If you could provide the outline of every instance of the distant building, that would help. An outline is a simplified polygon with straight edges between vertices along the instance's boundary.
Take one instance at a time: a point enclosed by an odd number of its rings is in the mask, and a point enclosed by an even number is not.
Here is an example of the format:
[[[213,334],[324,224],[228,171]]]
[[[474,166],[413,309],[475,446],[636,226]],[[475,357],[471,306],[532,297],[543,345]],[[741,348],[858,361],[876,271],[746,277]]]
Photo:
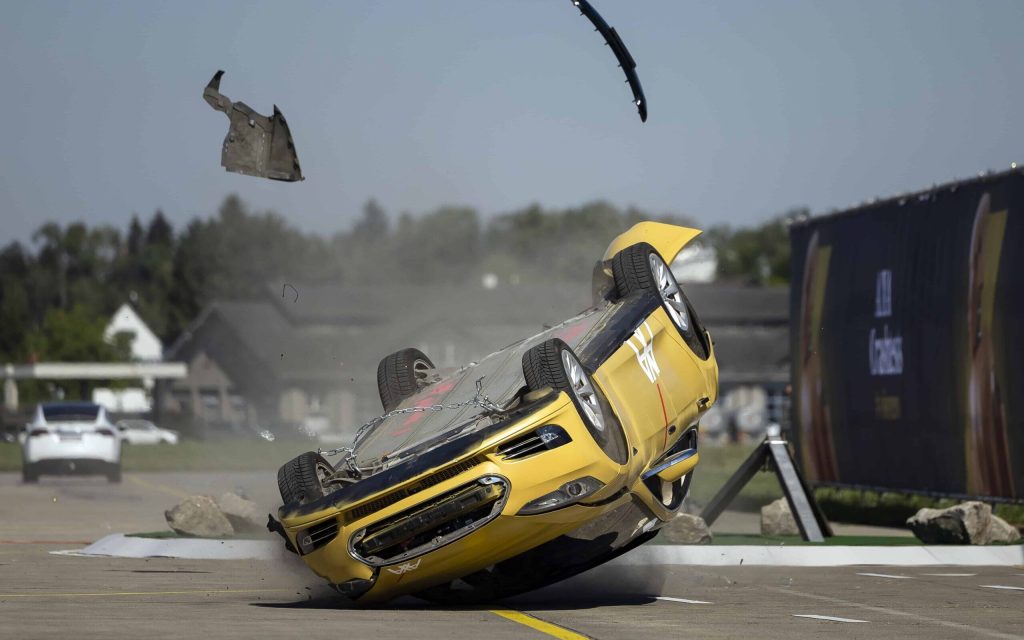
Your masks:
[[[129,336],[131,359],[135,361],[150,362],[158,362],[162,360],[163,354],[163,346],[160,340],[141,318],[130,304],[126,303],[121,305],[111,318],[104,331],[104,340],[113,344],[119,334]]]
[[[421,348],[440,368],[467,364],[590,307],[590,283],[556,283],[488,286],[480,285],[418,287],[409,285],[369,286],[292,285],[282,298],[282,285],[269,286],[265,297],[248,300],[214,300],[167,351],[167,359],[188,364],[189,377],[166,384],[161,395],[164,412],[190,419],[207,431],[239,432],[296,428],[314,432],[330,431],[349,434],[362,423],[381,412],[376,383],[376,369],[381,357],[404,347]],[[722,372],[722,386],[788,381],[788,290],[694,284],[685,288],[714,337]]]
[[[113,345],[122,336],[127,338],[132,362],[161,362],[163,358],[163,343],[141,318],[130,304],[124,303],[115,312],[105,328],[103,335],[105,341]],[[141,387],[135,387],[122,389],[94,388],[92,395],[93,402],[102,405],[111,413],[127,413],[134,414],[149,413],[153,407],[152,399],[154,384],[153,379],[144,379]]]

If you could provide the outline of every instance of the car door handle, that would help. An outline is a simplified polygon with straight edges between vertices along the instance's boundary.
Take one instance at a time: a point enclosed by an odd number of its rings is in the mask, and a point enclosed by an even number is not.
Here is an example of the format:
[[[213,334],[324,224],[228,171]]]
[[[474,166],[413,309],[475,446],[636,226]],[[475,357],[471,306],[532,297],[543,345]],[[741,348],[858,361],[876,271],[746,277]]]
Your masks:
[[[705,396],[698,399],[697,402],[698,409],[701,411],[707,410],[710,404],[710,398]]]

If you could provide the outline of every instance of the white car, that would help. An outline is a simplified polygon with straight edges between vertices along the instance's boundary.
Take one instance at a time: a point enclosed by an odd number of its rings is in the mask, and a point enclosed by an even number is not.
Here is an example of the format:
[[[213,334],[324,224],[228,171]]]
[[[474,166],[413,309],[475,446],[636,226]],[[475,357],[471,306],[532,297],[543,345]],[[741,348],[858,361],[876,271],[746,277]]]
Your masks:
[[[25,436],[22,444],[23,462],[23,480],[27,483],[38,481],[40,474],[105,474],[110,482],[121,482],[121,442],[116,428],[109,422],[105,409],[98,404],[83,402],[41,403],[36,409],[33,422],[26,426]]]
[[[134,445],[177,444],[179,440],[179,436],[177,432],[157,427],[153,422],[141,419],[126,419],[118,422],[116,426],[124,443]]]

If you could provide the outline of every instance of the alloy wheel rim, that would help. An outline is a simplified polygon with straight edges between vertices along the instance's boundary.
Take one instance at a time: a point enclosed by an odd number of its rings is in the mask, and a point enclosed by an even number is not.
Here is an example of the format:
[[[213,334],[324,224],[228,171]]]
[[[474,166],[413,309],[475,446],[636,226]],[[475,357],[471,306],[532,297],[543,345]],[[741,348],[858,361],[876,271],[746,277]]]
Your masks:
[[[569,350],[562,350],[562,363],[569,382],[572,393],[593,426],[599,431],[604,432],[604,416],[594,387],[582,366]]]
[[[659,294],[666,310],[673,322],[680,330],[687,332],[690,328],[689,318],[682,292],[671,271],[664,261],[656,253],[651,253],[649,257],[650,268]]]
[[[421,359],[416,359],[412,365],[414,379],[418,387],[422,388],[429,383],[428,377],[428,373],[431,368],[427,362]]]

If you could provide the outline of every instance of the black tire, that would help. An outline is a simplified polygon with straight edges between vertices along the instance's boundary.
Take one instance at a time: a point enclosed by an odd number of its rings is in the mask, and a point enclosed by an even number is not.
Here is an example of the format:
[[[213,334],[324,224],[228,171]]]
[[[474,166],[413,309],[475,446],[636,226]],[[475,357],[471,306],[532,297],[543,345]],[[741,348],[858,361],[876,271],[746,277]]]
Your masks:
[[[645,291],[657,292],[654,278],[651,272],[649,261],[650,254],[655,252],[654,248],[646,243],[640,243],[629,246],[618,253],[612,258],[612,270],[617,293],[621,299],[634,293]]]
[[[612,258],[612,268],[616,291],[621,299],[639,292],[651,292],[660,297],[657,281],[651,270],[650,257],[654,253],[668,266],[663,257],[648,243],[637,243],[622,250]],[[702,359],[708,359],[710,352],[708,339],[700,320],[680,286],[679,293],[686,309],[684,327],[673,319],[677,330],[694,353]],[[668,307],[663,300],[662,304],[668,313]]]
[[[120,483],[122,480],[122,472],[121,465],[119,463],[111,465],[106,474],[107,479],[109,483]]]
[[[279,468],[277,476],[279,491],[284,505],[309,503],[323,497],[326,493],[320,478],[322,474],[334,472],[333,466],[321,455],[315,452],[306,452],[298,456]]]
[[[39,480],[39,475],[34,466],[29,463],[23,463],[22,473],[23,483],[37,483]]]
[[[596,425],[587,415],[579,400],[572,391],[571,383],[563,365],[562,356],[563,351],[568,351],[578,362],[579,360],[568,345],[560,339],[552,338],[533,347],[523,354],[522,361],[523,372],[528,388],[532,391],[550,387],[558,391],[567,391],[584,423],[598,444],[612,460],[620,464],[625,463],[628,458],[624,433],[615,416],[603,395],[586,371],[587,377],[594,388],[601,410],[604,425]]]
[[[379,393],[383,409],[388,412],[398,407],[401,402],[429,384],[422,375],[423,369],[433,369],[434,365],[428,357],[419,350],[414,348],[406,348],[391,354],[382,359],[379,364],[377,372],[377,380]]]

